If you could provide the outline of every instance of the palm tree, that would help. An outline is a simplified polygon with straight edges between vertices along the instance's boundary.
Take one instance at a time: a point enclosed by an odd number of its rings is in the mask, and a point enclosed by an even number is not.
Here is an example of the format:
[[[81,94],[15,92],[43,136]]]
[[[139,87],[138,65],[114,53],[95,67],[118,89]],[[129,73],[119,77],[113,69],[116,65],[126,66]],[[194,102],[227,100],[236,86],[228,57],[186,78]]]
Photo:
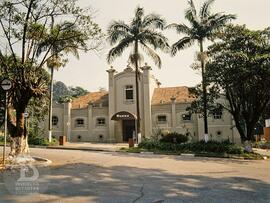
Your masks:
[[[108,40],[111,46],[116,45],[108,52],[107,59],[108,63],[110,63],[117,57],[121,56],[126,49],[130,47],[131,49],[131,53],[129,59],[131,63],[135,66],[136,93],[136,101],[137,123],[137,133],[140,132],[140,118],[139,95],[139,90],[138,86],[139,80],[139,63],[142,59],[139,49],[140,48],[150,57],[159,68],[161,67],[161,59],[155,51],[157,48],[164,51],[169,48],[168,41],[166,37],[162,33],[156,30],[163,30],[166,24],[165,20],[158,15],[154,14],[144,15],[144,8],[138,7],[135,11],[135,16],[132,20],[130,24],[126,24],[125,22],[121,21],[114,21],[109,25],[108,30]]]
[[[175,43],[172,46],[171,52],[172,56],[176,55],[177,51],[187,48],[194,44],[196,42],[198,42],[200,51],[199,56],[201,67],[202,80],[203,96],[203,109],[205,141],[209,140],[208,139],[208,134],[207,111],[207,86],[205,76],[205,62],[206,56],[204,52],[203,42],[208,39],[209,41],[214,37],[214,33],[221,29],[231,20],[236,19],[235,15],[220,13],[222,12],[216,13],[211,13],[211,7],[215,0],[208,0],[203,3],[199,11],[195,7],[193,0],[188,1],[189,6],[185,12],[185,18],[190,22],[190,26],[181,23],[181,24],[174,23],[167,26],[169,28],[175,28],[178,34],[184,34],[185,36]]]
[[[49,58],[46,60],[48,69],[50,70],[50,93],[49,100],[50,98],[49,107],[49,111],[48,134],[48,139],[50,143],[52,140],[52,114],[53,92],[53,88],[54,70],[58,70],[61,67],[65,66],[68,60],[64,58],[64,55],[71,54],[79,60],[79,55],[78,51],[80,47],[84,47],[84,44],[80,44],[80,40],[84,37],[81,32],[75,29],[74,26],[71,26],[63,32],[59,32],[62,25],[58,24],[54,25],[54,21],[52,18],[52,23],[50,33],[46,39],[40,43],[39,47],[37,51],[37,55],[40,55],[44,49],[46,50],[50,49],[51,54]],[[72,39],[68,36],[72,36],[76,34],[79,36],[76,38]],[[55,41],[53,45],[51,45],[51,41]]]

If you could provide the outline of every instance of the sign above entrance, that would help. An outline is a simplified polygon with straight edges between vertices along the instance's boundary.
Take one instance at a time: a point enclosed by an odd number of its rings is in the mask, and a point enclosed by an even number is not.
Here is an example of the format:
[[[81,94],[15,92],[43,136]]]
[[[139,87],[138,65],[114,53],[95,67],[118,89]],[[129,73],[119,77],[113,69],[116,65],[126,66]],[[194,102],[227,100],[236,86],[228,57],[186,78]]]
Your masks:
[[[133,120],[137,119],[135,115],[125,111],[120,111],[122,112],[119,112],[113,115],[111,119],[112,120],[117,120],[115,121],[120,120]]]

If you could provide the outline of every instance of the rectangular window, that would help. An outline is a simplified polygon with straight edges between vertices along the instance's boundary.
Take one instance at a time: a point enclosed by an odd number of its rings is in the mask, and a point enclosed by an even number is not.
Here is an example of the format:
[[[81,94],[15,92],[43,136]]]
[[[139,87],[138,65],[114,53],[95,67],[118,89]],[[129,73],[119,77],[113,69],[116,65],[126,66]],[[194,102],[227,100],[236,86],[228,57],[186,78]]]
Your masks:
[[[213,118],[216,119],[221,119],[222,117],[222,111],[217,111],[213,113]]]
[[[103,126],[107,123],[105,123],[105,118],[98,118],[97,121],[97,125],[99,126]]]
[[[125,88],[125,99],[128,101],[133,101],[134,97],[133,96],[133,86],[131,85],[127,85]]]
[[[157,119],[158,123],[166,123],[167,121],[167,116],[165,115],[158,115]]]
[[[185,121],[191,121],[191,114],[182,114],[182,120]]]
[[[76,119],[76,127],[84,127],[84,119]]]
[[[53,126],[57,126],[58,122],[58,117],[56,116],[52,116],[52,124]]]

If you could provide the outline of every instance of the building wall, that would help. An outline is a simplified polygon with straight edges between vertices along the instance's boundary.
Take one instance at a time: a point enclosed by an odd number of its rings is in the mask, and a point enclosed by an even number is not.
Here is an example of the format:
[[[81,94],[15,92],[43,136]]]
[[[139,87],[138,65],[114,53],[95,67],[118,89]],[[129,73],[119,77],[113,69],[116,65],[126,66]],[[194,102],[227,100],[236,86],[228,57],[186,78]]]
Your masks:
[[[53,136],[58,139],[59,136],[66,135],[69,141],[74,142],[122,142],[122,121],[112,121],[111,118],[115,113],[122,111],[127,111],[136,115],[136,110],[135,73],[131,68],[127,68],[123,72],[116,74],[115,70],[111,68],[108,72],[109,94],[109,106],[102,106],[89,104],[88,107],[80,109],[72,109],[71,104],[53,104],[53,116],[58,116],[58,124],[53,127]],[[199,115],[195,114],[191,115],[191,120],[185,121],[181,115],[189,113],[185,109],[191,104],[186,102],[178,103],[172,98],[170,103],[161,103],[157,105],[151,105],[151,100],[154,90],[157,86],[156,79],[150,73],[151,68],[146,65],[142,70],[142,77],[139,84],[140,92],[140,98],[142,135],[146,137],[150,137],[160,132],[176,132],[189,135],[189,139],[195,141],[203,139],[203,120]],[[208,119],[209,125],[209,139],[220,140],[229,139],[235,142],[240,142],[240,137],[238,132],[234,126],[233,120],[229,112],[224,111],[221,119],[215,119],[210,115]],[[134,93],[132,102],[125,101],[125,89],[126,85],[132,85]],[[162,123],[157,121],[158,115],[166,115],[167,121]],[[105,118],[105,125],[97,125],[97,118]],[[79,127],[75,124],[77,119],[83,119],[84,125]],[[46,136],[48,133],[47,118],[43,124]]]
[[[186,121],[182,119],[182,115],[187,113],[186,108],[191,104],[185,103],[177,103],[175,110],[175,118],[176,116],[175,127],[173,124],[173,119],[172,104],[168,104],[152,105],[152,115],[153,135],[156,135],[161,132],[164,133],[172,132],[176,132],[188,135],[190,140],[196,141],[204,139],[204,131],[203,118],[200,117],[200,115],[194,114],[191,115],[191,120]],[[208,118],[209,138],[211,140],[215,140],[220,141],[229,139],[230,141],[238,143],[240,142],[240,136],[237,130],[234,126],[232,118],[228,111],[223,111],[221,119],[216,119],[210,114]],[[168,121],[160,123],[157,119],[159,115],[166,115]]]
[[[52,136],[56,138],[57,139],[59,139],[59,136],[62,136],[64,133],[64,104],[59,104],[53,103],[53,111],[52,116],[56,116],[58,118],[58,122],[57,125],[53,125],[52,128]],[[44,121],[40,123],[40,125],[44,130],[44,136],[48,137],[48,116],[47,118],[46,116]]]

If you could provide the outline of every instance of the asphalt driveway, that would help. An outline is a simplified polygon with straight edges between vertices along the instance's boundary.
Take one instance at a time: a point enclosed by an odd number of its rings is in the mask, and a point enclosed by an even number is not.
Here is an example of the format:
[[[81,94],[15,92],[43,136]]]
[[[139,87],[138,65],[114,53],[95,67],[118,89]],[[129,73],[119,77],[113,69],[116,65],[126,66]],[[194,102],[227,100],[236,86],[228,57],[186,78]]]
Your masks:
[[[63,150],[55,149],[31,149],[33,155],[45,157],[53,161],[53,163],[48,169],[38,168],[40,176],[46,181],[39,183],[47,186],[37,194],[17,195],[11,195],[9,189],[5,172],[0,177],[0,202],[83,202],[175,202],[270,202],[270,160],[253,161],[226,159],[220,159],[185,156],[174,156],[143,154],[131,154],[115,152],[100,152]]]

